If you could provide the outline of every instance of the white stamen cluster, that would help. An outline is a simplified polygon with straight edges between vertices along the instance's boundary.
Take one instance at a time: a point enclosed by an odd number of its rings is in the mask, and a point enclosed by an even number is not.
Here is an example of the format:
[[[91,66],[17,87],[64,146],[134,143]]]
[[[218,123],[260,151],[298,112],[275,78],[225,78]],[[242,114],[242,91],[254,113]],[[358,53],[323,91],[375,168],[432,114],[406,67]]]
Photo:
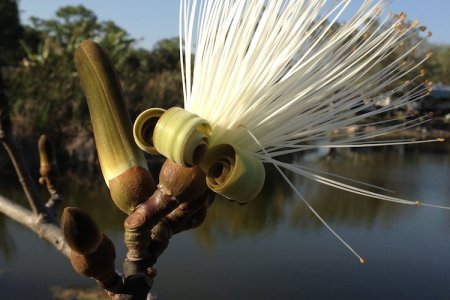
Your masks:
[[[384,13],[390,1],[386,0],[376,1],[366,0],[346,23],[339,25],[339,20],[351,1],[288,1],[284,0],[202,1],[192,1],[182,0],[180,25],[185,104],[185,109],[195,113],[210,122],[213,127],[212,142],[230,143],[251,151],[263,153],[244,130],[235,130],[240,126],[244,126],[254,134],[272,157],[290,152],[302,151],[329,139],[333,130],[355,124],[369,117],[398,107],[419,99],[428,92],[427,86],[420,84],[421,73],[411,81],[400,80],[416,69],[427,57],[418,62],[405,60],[423,41],[418,42],[387,64],[392,54],[420,31],[427,30],[424,26],[419,27],[418,21],[406,25],[404,12],[398,15]],[[333,138],[331,145],[362,145],[362,141],[387,131],[382,129],[378,132],[350,137]],[[404,93],[388,106],[366,113],[359,113],[386,97],[391,96],[395,93]],[[382,62],[386,66],[380,69]]]
[[[420,204],[446,209],[450,208],[402,199],[367,190],[367,186],[387,193],[388,190],[325,172],[277,161],[276,156],[322,147],[366,147],[428,142],[409,140],[372,141],[376,137],[398,130],[416,126],[421,122],[414,120],[389,127],[386,121],[360,123],[366,119],[418,100],[430,92],[432,84],[423,80],[425,73],[418,68],[430,55],[416,61],[410,59],[424,40],[416,38],[419,33],[427,29],[416,20],[407,24],[405,14],[386,13],[390,0],[366,0],[345,23],[339,23],[351,0],[239,0],[210,1],[206,0],[181,0],[180,19],[180,48],[185,108],[208,121],[212,127],[211,144],[226,143],[251,151],[264,162],[273,164],[307,206],[333,234],[363,262],[362,258],[338,235],[325,222],[281,171],[280,167],[320,183],[354,193],[383,200],[412,205]],[[336,134],[337,130],[359,123],[360,131],[353,134]],[[366,110],[388,96],[393,100],[389,105],[372,110]],[[374,126],[379,129],[369,131],[363,129]],[[366,188],[355,187],[355,183]]]

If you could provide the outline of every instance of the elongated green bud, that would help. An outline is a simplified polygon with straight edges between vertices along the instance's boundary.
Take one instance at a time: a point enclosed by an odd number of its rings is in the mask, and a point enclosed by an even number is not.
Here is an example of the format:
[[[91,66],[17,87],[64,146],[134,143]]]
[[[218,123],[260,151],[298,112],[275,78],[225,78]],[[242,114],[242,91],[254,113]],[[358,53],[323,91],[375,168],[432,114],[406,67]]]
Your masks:
[[[254,199],[259,193],[264,185],[265,177],[265,171],[262,162],[252,153],[239,148],[226,144],[220,144],[209,149],[200,167],[204,170],[207,176],[206,181],[209,188],[215,192],[231,200],[241,203],[245,203]]]
[[[51,197],[50,197],[49,201],[45,204],[47,208],[55,209],[56,205],[60,203],[62,199],[61,195],[58,191],[59,185],[59,179],[60,175],[55,153],[51,143],[49,139],[45,135],[41,135],[39,139],[38,144],[39,155],[40,165],[39,172],[41,176],[39,179],[39,183],[46,187]]]
[[[119,175],[130,167],[137,165],[147,169],[147,166],[143,154],[135,144],[132,135],[131,123],[124,103],[120,84],[112,65],[109,59],[100,46],[92,41],[88,40],[82,43],[75,53],[75,62],[84,92],[87,98],[95,139],[101,167],[107,185],[109,185],[109,180]]]
[[[41,135],[38,141],[38,147],[40,163],[40,168],[39,170],[42,177],[47,177],[59,172],[57,172],[57,166],[55,154],[53,148],[49,139],[45,135]]]
[[[143,153],[134,142],[131,123],[123,99],[122,90],[118,78],[108,57],[100,46],[93,41],[87,40],[82,43],[75,53],[75,63],[84,92],[87,98],[97,150],[102,171],[106,183],[110,188],[112,198],[118,207],[129,215],[138,204],[145,201],[155,191],[155,184],[149,173]],[[142,175],[142,170],[149,175],[138,181],[140,186],[119,183],[127,177],[135,178]],[[121,188],[112,188],[111,183],[121,184]],[[120,176],[121,180],[113,180]]]
[[[206,152],[211,131],[211,127],[207,121],[192,113],[178,107],[173,107],[166,111],[162,115],[158,115],[160,111],[150,110],[144,111],[138,118],[134,126],[134,135],[137,143],[145,152],[154,153],[154,148],[159,153],[176,163],[186,167],[191,167],[200,163]]]

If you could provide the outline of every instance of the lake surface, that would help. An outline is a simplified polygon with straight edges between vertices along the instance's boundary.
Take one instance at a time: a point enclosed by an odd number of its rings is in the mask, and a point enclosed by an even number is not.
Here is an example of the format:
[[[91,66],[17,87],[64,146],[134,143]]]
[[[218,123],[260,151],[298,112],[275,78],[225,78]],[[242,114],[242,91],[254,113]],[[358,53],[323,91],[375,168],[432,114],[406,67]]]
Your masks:
[[[351,194],[299,177],[289,175],[301,192],[327,223],[367,260],[362,265],[306,208],[273,168],[267,170],[268,181],[260,197],[248,205],[240,206],[218,198],[209,210],[205,223],[197,229],[177,235],[155,266],[158,272],[153,289],[162,300],[185,299],[450,299],[450,211],[435,208],[407,206]],[[394,191],[396,196],[450,207],[450,143],[406,146],[359,151],[340,150],[331,160],[317,151],[293,160],[311,168],[323,170],[384,187]],[[54,287],[73,288],[94,288],[95,283],[76,274],[68,261],[48,244],[20,225],[0,215],[0,299],[44,299],[51,299]],[[102,229],[115,243],[118,254],[117,265],[119,270],[125,254],[122,233],[123,214],[113,206],[103,182],[86,180],[83,184],[77,183],[64,190],[65,205],[81,207],[90,213]],[[1,173],[0,194],[23,202],[23,196],[9,174]]]

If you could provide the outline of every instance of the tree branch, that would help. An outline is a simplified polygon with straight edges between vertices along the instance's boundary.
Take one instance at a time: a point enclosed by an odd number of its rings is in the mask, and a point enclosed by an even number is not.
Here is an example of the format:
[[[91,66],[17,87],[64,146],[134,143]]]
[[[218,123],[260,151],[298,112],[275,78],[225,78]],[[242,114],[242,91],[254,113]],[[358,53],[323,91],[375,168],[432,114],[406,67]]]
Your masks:
[[[4,214],[8,217],[28,228],[35,232],[39,237],[46,240],[52,244],[55,248],[63,254],[68,257],[70,250],[64,239],[59,226],[53,223],[49,223],[40,216],[35,214],[31,211],[0,195],[0,212]]]
[[[10,158],[26,196],[33,213],[37,215],[41,214],[49,223],[56,223],[55,219],[38,196],[36,185],[32,179],[29,170],[26,166],[21,149],[16,143],[12,135],[11,124],[8,106],[8,98],[3,90],[5,90],[2,73],[0,69],[0,139]]]

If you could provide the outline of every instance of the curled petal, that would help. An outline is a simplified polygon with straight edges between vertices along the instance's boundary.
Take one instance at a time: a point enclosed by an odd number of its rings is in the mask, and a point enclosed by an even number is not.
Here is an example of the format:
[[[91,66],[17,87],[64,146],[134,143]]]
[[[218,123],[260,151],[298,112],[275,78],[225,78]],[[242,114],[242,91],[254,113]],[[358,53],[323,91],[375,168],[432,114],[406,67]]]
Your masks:
[[[206,151],[211,133],[211,128],[208,122],[194,114],[178,107],[174,107],[166,111],[160,118],[156,124],[153,135],[153,140],[156,150],[163,155],[174,162],[186,167],[190,167],[198,164],[202,159]]]
[[[134,124],[133,129],[133,133],[136,144],[144,151],[150,154],[159,154],[154,145],[153,140],[153,135],[156,124],[160,117],[164,114],[165,110],[160,108],[150,108],[141,113],[137,118]]]
[[[262,162],[251,152],[226,144],[220,144],[209,149],[207,154],[200,167],[206,172],[207,176],[206,181],[209,188],[215,192],[231,200],[241,203],[249,202],[257,196],[263,187],[265,179],[265,171]]]

